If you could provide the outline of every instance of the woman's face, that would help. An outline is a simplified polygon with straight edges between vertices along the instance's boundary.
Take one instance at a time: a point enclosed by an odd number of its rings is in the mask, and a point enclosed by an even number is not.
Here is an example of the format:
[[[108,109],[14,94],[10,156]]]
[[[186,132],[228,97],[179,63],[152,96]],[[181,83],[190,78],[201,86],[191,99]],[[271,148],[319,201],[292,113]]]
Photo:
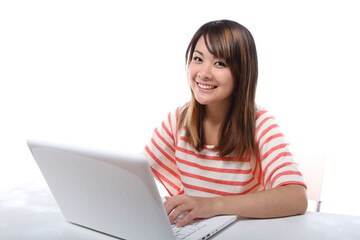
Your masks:
[[[188,78],[189,84],[197,101],[202,105],[219,104],[230,104],[233,95],[234,87],[234,80],[230,69],[227,65],[224,59],[215,58],[215,56],[208,51],[203,37],[201,37],[196,44],[192,58],[188,68]]]

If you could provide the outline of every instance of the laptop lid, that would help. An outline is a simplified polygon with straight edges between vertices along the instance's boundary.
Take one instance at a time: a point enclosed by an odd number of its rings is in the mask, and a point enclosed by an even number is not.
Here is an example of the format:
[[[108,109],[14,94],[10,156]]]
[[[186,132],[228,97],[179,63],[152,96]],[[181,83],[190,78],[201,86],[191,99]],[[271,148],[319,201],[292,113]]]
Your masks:
[[[98,150],[63,145],[32,140],[28,140],[28,145],[58,205],[67,221],[95,230],[126,239],[145,239],[149,236],[153,236],[157,239],[175,239],[149,166],[145,158],[141,155],[100,151]]]
[[[145,157],[139,154],[135,154],[105,151],[33,140],[28,140],[28,145],[58,205],[67,221],[114,236],[126,239],[146,239],[169,240],[175,237],[166,213],[152,173]],[[203,228],[190,236],[189,239],[206,239],[236,220],[236,216],[218,216],[208,219],[202,220]]]

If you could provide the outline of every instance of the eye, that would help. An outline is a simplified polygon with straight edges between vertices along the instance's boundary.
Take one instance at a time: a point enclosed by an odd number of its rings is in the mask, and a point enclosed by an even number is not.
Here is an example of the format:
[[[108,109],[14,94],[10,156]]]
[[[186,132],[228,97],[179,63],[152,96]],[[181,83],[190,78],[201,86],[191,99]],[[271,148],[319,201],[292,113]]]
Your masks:
[[[202,59],[200,57],[196,56],[195,57],[194,55],[193,60],[197,62],[202,62]]]
[[[215,64],[215,66],[227,67],[227,64],[223,61],[217,61]]]

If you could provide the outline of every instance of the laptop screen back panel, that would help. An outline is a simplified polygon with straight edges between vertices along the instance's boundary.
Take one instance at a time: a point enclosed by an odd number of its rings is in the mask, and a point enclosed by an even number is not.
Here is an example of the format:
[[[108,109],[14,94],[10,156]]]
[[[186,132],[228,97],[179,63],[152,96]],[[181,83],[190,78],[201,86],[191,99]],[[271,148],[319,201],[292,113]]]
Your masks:
[[[134,157],[134,155],[112,154],[86,150],[46,146],[36,145],[36,143],[29,143],[32,153],[64,216],[68,221],[74,223],[112,235],[127,239],[146,239],[150,237],[156,239],[173,239],[174,237],[150,169],[146,161],[142,156]]]

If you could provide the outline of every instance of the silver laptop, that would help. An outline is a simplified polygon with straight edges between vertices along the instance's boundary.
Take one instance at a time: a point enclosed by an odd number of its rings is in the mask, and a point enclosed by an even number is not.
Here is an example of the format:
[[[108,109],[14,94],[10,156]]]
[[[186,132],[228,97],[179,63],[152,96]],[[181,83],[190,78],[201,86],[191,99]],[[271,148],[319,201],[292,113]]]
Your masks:
[[[28,140],[28,145],[62,213],[67,221],[120,238],[133,240],[140,239],[154,239],[158,240],[181,239],[206,239],[236,220],[236,216],[219,216],[203,220],[193,221],[191,227],[176,228],[170,224],[153,176],[147,161],[142,155],[104,151],[32,140]]]

